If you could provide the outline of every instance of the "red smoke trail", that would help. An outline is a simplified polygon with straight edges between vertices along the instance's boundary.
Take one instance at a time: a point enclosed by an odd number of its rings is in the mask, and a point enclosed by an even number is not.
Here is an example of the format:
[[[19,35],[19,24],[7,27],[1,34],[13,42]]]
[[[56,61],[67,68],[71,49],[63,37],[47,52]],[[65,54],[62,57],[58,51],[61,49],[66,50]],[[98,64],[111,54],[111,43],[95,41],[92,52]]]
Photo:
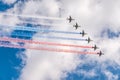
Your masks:
[[[24,46],[14,45],[8,45],[0,44],[1,47],[5,47],[14,48],[21,48],[25,49],[23,48],[29,49],[40,50],[47,51],[60,52],[72,53],[81,54],[97,54],[97,52],[85,52],[73,50],[63,49],[56,49],[50,48],[38,47],[34,47],[26,46],[22,47]]]
[[[41,44],[48,45],[61,46],[65,46],[72,47],[85,48],[92,48],[92,46],[83,46],[79,45],[67,44],[54,43],[50,42],[46,42],[38,41],[26,40],[22,39],[14,38],[2,37],[4,38],[0,38],[0,40],[4,41],[8,41],[19,42],[29,43],[33,44],[31,43],[36,44]]]

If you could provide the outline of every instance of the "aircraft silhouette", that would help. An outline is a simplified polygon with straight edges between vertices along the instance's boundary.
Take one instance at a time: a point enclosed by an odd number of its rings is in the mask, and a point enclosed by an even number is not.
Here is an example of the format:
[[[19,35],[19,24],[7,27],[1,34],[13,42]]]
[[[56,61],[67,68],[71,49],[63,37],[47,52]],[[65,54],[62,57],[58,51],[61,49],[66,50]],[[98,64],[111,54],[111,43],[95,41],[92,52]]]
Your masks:
[[[77,25],[79,24],[77,23],[74,25],[72,26],[76,28],[74,29],[76,29],[81,26]]]
[[[69,22],[70,23],[74,20],[76,19],[73,19],[70,15],[67,19]]]
[[[81,34],[82,34],[82,37],[84,37],[87,33],[84,32],[84,29]]]
[[[101,51],[97,53],[99,56],[104,55]]]
[[[92,48],[95,50],[98,49],[98,48],[95,44]]]
[[[88,37],[89,38],[85,40],[88,41],[89,44],[91,41],[94,41],[92,40]]]

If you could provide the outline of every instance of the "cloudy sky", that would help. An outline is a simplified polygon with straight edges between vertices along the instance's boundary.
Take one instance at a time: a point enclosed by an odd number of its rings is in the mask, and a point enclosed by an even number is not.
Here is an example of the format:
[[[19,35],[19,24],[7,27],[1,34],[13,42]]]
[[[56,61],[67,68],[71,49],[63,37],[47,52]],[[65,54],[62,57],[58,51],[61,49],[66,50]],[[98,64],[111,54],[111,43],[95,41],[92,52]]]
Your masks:
[[[13,32],[16,32],[15,27],[19,25],[21,26],[25,26],[36,27],[38,24],[41,29],[48,29],[66,31],[80,32],[80,31],[84,30],[89,34],[83,38],[92,37],[90,38],[94,40],[90,44],[86,44],[88,43],[84,41],[57,40],[45,38],[44,39],[38,38],[38,35],[49,36],[60,36],[65,37],[82,38],[81,35],[74,35],[66,34],[64,35],[47,32],[38,32],[32,33],[31,37],[25,39],[30,39],[30,38],[34,40],[47,41],[61,43],[75,44],[84,45],[90,45],[90,46],[95,44],[99,47],[98,51],[103,51],[104,55],[100,57],[98,55],[94,54],[76,54],[68,53],[62,52],[64,53],[46,51],[36,50],[24,49],[20,49],[6,48],[0,47],[0,80],[120,80],[120,17],[120,1],[118,0],[0,0],[0,33],[9,34],[13,34]],[[76,20],[71,23],[67,23],[66,19],[70,14]],[[82,26],[76,30],[71,26],[77,22],[80,25]],[[6,15],[8,16],[3,15],[3,13],[10,14],[17,14],[15,15]],[[35,46],[39,46],[41,45],[23,44],[26,45]],[[61,47],[67,49],[71,49],[73,48],[67,47]],[[32,16],[31,18],[27,18],[24,16]],[[84,49],[76,49],[78,50],[85,51]],[[93,51],[92,49],[88,49],[87,51]],[[22,15],[22,17],[16,15]],[[7,28],[4,27],[6,26]],[[42,46],[45,47],[47,46]],[[58,48],[60,47],[55,47]]]

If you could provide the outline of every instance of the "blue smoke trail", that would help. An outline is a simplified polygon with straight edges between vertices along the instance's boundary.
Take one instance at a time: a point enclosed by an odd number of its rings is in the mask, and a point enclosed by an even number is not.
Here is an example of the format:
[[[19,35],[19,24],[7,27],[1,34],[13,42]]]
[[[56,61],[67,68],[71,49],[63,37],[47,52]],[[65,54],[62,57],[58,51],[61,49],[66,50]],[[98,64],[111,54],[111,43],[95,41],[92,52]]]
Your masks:
[[[38,28],[26,27],[21,27],[23,28],[19,27],[15,27],[16,30],[23,30],[30,31],[34,31],[47,32],[51,32],[58,33],[71,34],[83,34],[80,32],[73,32],[63,31],[51,30],[47,30]]]
[[[82,39],[74,38],[62,37],[50,36],[37,36],[35,37],[43,38],[54,39],[67,40],[71,40],[82,41],[86,41],[86,39]],[[30,37],[31,37],[33,36],[29,33],[25,34],[26,33],[13,32],[12,35],[15,36]]]

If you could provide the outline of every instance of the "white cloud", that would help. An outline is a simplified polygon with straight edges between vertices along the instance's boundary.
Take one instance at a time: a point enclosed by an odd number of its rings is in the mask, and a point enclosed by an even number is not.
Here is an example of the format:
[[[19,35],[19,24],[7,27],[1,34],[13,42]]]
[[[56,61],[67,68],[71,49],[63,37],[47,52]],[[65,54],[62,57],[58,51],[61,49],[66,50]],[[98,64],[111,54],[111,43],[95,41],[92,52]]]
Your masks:
[[[57,2],[54,1],[56,0],[47,1],[49,0],[41,0],[43,1],[37,0],[39,1],[35,0],[37,1],[31,0],[29,1],[27,1],[24,5],[24,9],[22,11],[23,14],[31,14],[35,15],[33,14],[38,15],[36,14],[40,15],[38,14],[42,15],[49,16],[55,16],[58,11],[58,7],[59,7]],[[49,5],[48,3],[49,1]]]
[[[9,33],[9,34],[14,30],[14,26],[15,28],[16,26],[19,22],[20,20],[16,17],[12,16],[8,16],[2,15],[0,12],[0,28],[2,33]],[[9,29],[8,27],[9,25]],[[6,28],[6,26],[7,26],[7,27]]]
[[[83,77],[85,78],[89,78],[97,76],[96,75],[96,73],[94,69],[92,70],[86,71],[81,69],[81,70],[76,71],[77,74],[85,76]]]
[[[60,79],[66,77],[66,73],[69,71],[71,71],[75,69],[76,68],[76,64],[78,64],[78,60],[77,62],[75,55],[71,54],[61,53],[50,52],[38,51],[29,50],[25,53],[27,53],[27,56],[29,56],[27,59],[26,65],[24,69],[23,70],[23,74],[21,76],[21,80],[28,80],[26,79],[33,80],[33,79],[37,80],[41,79],[42,80],[50,79],[55,80],[62,80]]]
[[[114,75],[112,72],[108,71],[104,71],[106,76],[107,76],[107,80],[118,80],[118,75]]]
[[[6,4],[11,4],[15,2],[17,0],[2,0],[2,2],[4,2]]]

